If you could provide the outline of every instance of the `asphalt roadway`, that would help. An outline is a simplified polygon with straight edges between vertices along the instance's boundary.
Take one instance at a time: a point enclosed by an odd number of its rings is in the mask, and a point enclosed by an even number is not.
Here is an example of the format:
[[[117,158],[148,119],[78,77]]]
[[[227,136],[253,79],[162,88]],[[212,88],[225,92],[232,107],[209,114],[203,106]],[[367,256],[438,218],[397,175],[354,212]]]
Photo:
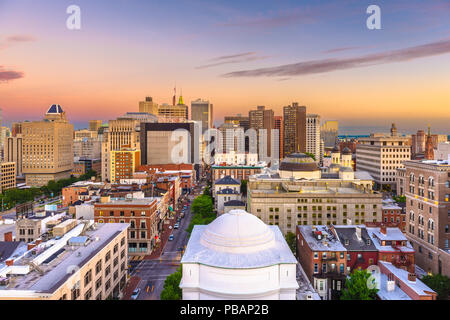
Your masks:
[[[136,288],[142,289],[137,299],[138,300],[160,300],[160,295],[163,289],[164,282],[168,276],[175,272],[180,265],[181,256],[187,244],[189,235],[186,231],[191,221],[191,215],[190,206],[189,204],[184,216],[181,220],[180,225],[178,229],[173,229],[174,240],[167,242],[163,250],[161,257],[151,260],[141,260],[136,266],[132,266],[131,276],[136,276],[141,279]],[[195,191],[187,197],[192,201],[201,191],[202,184],[195,189]]]

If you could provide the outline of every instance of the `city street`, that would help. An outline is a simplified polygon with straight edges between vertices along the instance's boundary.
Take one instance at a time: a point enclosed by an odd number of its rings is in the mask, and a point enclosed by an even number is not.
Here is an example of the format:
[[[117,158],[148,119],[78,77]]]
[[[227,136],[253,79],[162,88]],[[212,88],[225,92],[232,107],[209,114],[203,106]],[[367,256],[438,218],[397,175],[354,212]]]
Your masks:
[[[171,274],[175,272],[180,265],[181,256],[187,244],[189,235],[186,231],[191,221],[191,217],[190,204],[189,204],[184,216],[181,220],[180,225],[178,229],[172,229],[172,233],[175,238],[171,241],[167,241],[163,249],[161,256],[151,259],[145,259],[139,262],[129,262],[132,266],[130,274],[131,277],[139,277],[140,279],[136,287],[142,289],[137,300],[159,300],[163,287],[165,279]],[[202,184],[197,187],[188,198],[192,203],[193,199],[201,193]],[[171,224],[173,226],[176,221],[176,217]]]

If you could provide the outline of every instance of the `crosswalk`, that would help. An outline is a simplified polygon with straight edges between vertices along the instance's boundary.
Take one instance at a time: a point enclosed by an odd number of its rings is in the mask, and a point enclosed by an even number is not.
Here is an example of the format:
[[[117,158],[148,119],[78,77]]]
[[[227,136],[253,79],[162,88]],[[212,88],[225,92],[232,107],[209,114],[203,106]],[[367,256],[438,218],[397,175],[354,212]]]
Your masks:
[[[129,261],[142,261],[144,258],[144,256],[131,256],[130,258],[129,256]]]

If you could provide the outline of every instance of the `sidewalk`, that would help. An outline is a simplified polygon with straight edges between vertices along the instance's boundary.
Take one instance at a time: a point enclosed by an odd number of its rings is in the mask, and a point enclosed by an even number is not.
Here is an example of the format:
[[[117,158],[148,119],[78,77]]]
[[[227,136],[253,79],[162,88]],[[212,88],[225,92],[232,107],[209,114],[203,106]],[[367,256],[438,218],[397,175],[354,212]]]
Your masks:
[[[170,235],[173,231],[173,228],[179,215],[179,213],[177,213],[174,217],[173,219],[169,220],[171,224],[164,224],[164,229],[160,237],[159,247],[152,252],[151,254],[144,257],[144,260],[151,260],[158,259],[161,255],[162,250],[164,249]],[[169,227],[170,225],[172,228],[171,230]]]
[[[126,287],[123,292],[123,295],[122,300],[130,300],[132,294],[134,290],[137,286],[141,280],[141,278],[137,276],[132,276],[129,280]]]

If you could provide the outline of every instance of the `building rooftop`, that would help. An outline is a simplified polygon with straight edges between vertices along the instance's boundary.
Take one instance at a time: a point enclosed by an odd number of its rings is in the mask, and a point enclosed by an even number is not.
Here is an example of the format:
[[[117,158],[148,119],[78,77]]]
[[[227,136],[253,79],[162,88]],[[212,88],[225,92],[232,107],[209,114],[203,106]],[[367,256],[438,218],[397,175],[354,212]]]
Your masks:
[[[63,111],[62,107],[58,104],[54,104],[48,109],[47,114],[56,114],[63,113]]]
[[[399,228],[387,227],[386,230],[386,235],[381,232],[379,227],[367,227],[367,231],[369,235],[376,247],[380,251],[394,251],[399,250],[402,252],[413,252],[415,251],[411,245],[406,237]],[[391,245],[387,245],[383,246],[379,241],[404,241],[406,244],[406,246],[397,246],[396,249]]]
[[[339,225],[334,227],[341,243],[348,251],[378,251],[370,236],[369,235],[365,225],[349,225],[345,226]],[[358,235],[357,230],[360,230],[360,238]]]
[[[26,248],[26,244],[23,242],[16,241],[12,242],[6,241],[0,241],[0,268],[3,263],[7,260],[12,257],[14,253],[20,246],[24,246],[24,244]]]
[[[10,270],[0,270],[7,274],[14,279],[8,286],[0,287],[0,296],[7,296],[9,290],[20,291],[30,291],[36,293],[52,293],[62,285],[73,274],[67,271],[82,266],[93,257],[124,230],[128,229],[128,224],[112,223],[106,224],[97,224],[95,229],[86,231],[85,237],[79,237],[84,227],[84,224],[79,224],[73,229],[67,233],[59,240],[50,240],[41,244],[25,253],[24,256],[15,261]],[[80,241],[84,239],[84,245],[69,245],[69,241]],[[27,261],[30,261],[38,266],[39,270],[30,267]],[[21,269],[16,273],[14,269]],[[33,250],[36,254],[31,254]]]
[[[412,290],[419,295],[430,295],[428,294],[433,293],[435,292],[424,283],[418,279],[417,280],[413,282],[408,280],[408,278],[409,272],[405,270],[395,267],[392,263],[383,261],[379,261],[378,263],[381,264],[388,269],[390,273],[391,273],[397,278],[407,285]]]
[[[196,225],[193,230],[183,257],[181,263],[196,263],[219,268],[240,269],[260,268],[280,264],[296,264],[297,262],[286,242],[280,230],[277,226],[268,226],[255,216],[242,210],[233,210],[228,213],[221,215],[208,225]]]
[[[238,200],[231,200],[226,202],[225,201],[224,206],[241,206],[245,207],[246,205],[246,203],[242,201]]]
[[[95,205],[99,206],[104,205],[150,205],[159,199],[161,199],[157,197],[147,197],[149,198],[138,199],[134,198],[126,199],[111,199],[110,201],[102,203],[96,203]]]
[[[407,294],[396,285],[393,285],[394,289],[390,291],[388,289],[388,276],[382,273],[380,275],[380,287],[378,292],[377,293],[378,297],[382,300],[413,300]]]
[[[240,185],[240,182],[234,179],[230,176],[226,176],[223,178],[219,179],[215,181],[215,185]]]
[[[345,247],[341,243],[334,235],[332,231],[328,227],[324,225],[310,226],[312,225],[305,225],[303,226],[297,226],[303,237],[312,251],[337,251],[335,252],[347,251]],[[314,236],[320,236],[320,240]]]

